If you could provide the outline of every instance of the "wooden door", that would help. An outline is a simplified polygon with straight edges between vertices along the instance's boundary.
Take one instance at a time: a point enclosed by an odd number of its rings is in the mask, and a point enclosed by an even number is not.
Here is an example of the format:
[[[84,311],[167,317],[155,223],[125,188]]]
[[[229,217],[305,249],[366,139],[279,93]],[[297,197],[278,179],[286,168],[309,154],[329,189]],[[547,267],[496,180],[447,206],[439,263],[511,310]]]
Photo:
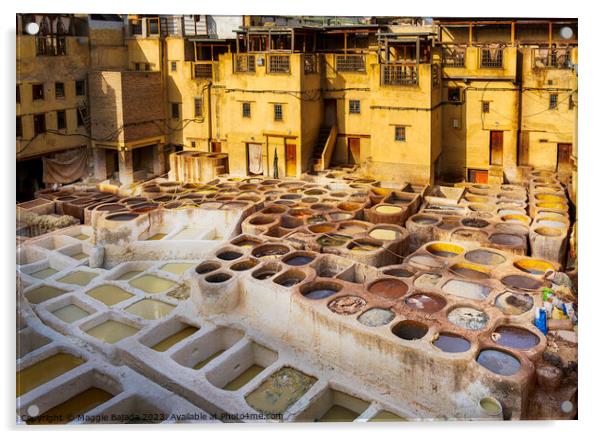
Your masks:
[[[348,140],[348,164],[360,164],[360,138],[354,138],[350,137]]]
[[[216,153],[222,153],[221,142],[218,142],[212,141],[211,144],[211,152]]]
[[[563,173],[569,173],[572,171],[571,160],[572,148],[572,144],[568,143],[559,143],[557,149],[558,147],[557,154],[557,171]]]
[[[337,122],[337,99],[324,99],[324,126],[330,127],[334,126]]]
[[[287,143],[285,145],[285,173],[287,177],[291,176],[296,178],[297,172],[296,148],[296,145]]]
[[[503,131],[490,131],[490,165],[503,166]]]

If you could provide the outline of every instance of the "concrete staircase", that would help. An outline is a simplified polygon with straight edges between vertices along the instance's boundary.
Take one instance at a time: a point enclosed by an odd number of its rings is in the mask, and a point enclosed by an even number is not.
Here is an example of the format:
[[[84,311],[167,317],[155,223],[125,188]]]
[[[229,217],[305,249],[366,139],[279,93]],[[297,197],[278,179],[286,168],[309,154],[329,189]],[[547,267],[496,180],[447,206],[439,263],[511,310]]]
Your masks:
[[[310,167],[309,167],[312,172],[316,172],[322,170],[322,155],[331,131],[331,127],[327,126],[321,126],[319,132],[318,137],[314,146],[312,155],[311,160]]]

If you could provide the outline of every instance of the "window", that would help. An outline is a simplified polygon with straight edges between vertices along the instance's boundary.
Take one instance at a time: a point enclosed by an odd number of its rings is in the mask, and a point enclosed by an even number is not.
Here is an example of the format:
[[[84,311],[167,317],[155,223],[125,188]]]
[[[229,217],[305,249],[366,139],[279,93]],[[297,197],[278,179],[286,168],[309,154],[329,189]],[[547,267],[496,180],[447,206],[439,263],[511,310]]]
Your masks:
[[[554,93],[552,94],[550,94],[549,103],[549,109],[557,109],[558,107],[558,94]]]
[[[171,117],[175,119],[179,119],[180,117],[180,110],[179,103],[171,103]]]
[[[171,70],[172,72],[176,72],[177,70],[177,62],[175,61],[171,61]]]
[[[75,82],[76,92],[76,96],[84,96],[85,94],[85,80],[79,80]]]
[[[22,137],[23,133],[22,126],[22,121],[21,116],[17,116],[16,119],[16,137],[18,138]]]
[[[251,116],[251,104],[248,102],[243,102],[242,105],[242,117],[245,118],[250,118]]]
[[[43,84],[33,84],[32,87],[32,96],[33,100],[43,100],[44,98],[44,88]]]
[[[406,141],[406,127],[404,126],[396,126],[395,129],[395,141],[402,141],[402,142]]]
[[[149,63],[144,63],[144,70],[146,71],[150,71],[151,69],[151,67]]]
[[[352,114],[360,114],[360,101],[358,100],[350,100],[349,103],[349,113]]]
[[[84,125],[84,120],[83,120],[81,112],[78,110],[76,110],[77,120],[77,126],[80,127]]]
[[[489,113],[490,109],[490,102],[488,101],[482,101],[482,112],[485,113]]]
[[[56,112],[57,124],[57,129],[59,130],[63,130],[67,128],[66,117],[66,112],[63,110]]]
[[[46,132],[46,127],[45,114],[38,114],[34,115],[34,136],[36,136],[39,134]]]
[[[283,117],[282,104],[274,104],[274,120],[279,121],[283,120]]]
[[[461,98],[460,89],[459,87],[452,87],[448,88],[448,101],[457,102],[459,102]]]
[[[191,146],[192,148],[196,148],[196,143],[195,141],[191,141]]]
[[[56,82],[55,85],[55,98],[64,98],[65,96],[64,83],[62,82]]]
[[[16,102],[19,103],[20,103],[20,87],[18,84],[16,87]]]
[[[195,98],[194,101],[194,116],[197,117],[201,117],[202,115],[202,98]]]
[[[134,63],[134,67],[135,71],[140,71],[141,69],[141,64],[139,63]]]
[[[569,94],[568,106],[569,110],[570,110],[574,109],[575,105],[572,94],[570,96]]]

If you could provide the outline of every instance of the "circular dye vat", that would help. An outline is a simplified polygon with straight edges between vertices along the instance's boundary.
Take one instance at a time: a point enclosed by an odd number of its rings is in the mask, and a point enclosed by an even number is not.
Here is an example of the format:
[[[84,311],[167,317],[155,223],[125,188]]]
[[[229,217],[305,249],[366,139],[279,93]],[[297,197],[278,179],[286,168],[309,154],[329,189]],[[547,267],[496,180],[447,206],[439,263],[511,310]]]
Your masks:
[[[318,300],[326,298],[331,296],[335,294],[342,289],[342,285],[336,283],[330,282],[317,282],[309,285],[303,289],[302,294],[305,297],[312,300]]]
[[[139,215],[135,213],[119,213],[115,214],[109,215],[105,219],[112,221],[130,221],[138,217]]]
[[[383,279],[373,282],[368,288],[369,292],[383,298],[393,300],[400,298],[407,293],[409,288],[407,284],[397,279]]]
[[[270,278],[276,274],[279,270],[280,269],[272,268],[268,268],[266,267],[255,272],[251,275],[256,279],[261,280],[265,280]]]
[[[555,268],[551,263],[544,260],[532,259],[525,259],[514,262],[515,267],[524,272],[534,275],[543,275],[548,270],[552,270]]]
[[[409,264],[419,269],[424,270],[433,270],[443,268],[445,264],[441,261],[431,256],[427,255],[417,255],[412,257],[408,261]]]
[[[532,309],[534,302],[532,297],[526,294],[516,293],[508,291],[497,296],[495,302],[495,306],[507,315],[520,315]]]
[[[351,237],[337,234],[332,234],[330,235],[325,235],[318,238],[317,241],[318,244],[323,247],[337,247],[345,245]]]
[[[272,259],[277,258],[288,253],[289,251],[288,247],[282,245],[272,244],[267,244],[265,245],[261,245],[257,247],[252,251],[252,255],[258,258]]]
[[[315,257],[310,255],[309,255],[297,254],[299,255],[294,255],[283,260],[284,263],[288,265],[295,266],[300,266],[308,264],[315,259]]]
[[[499,401],[494,398],[490,397],[486,397],[479,400],[479,405],[486,415],[491,416],[499,416],[502,412],[502,407]]]
[[[466,263],[459,263],[450,267],[449,270],[453,273],[457,275],[465,278],[477,280],[490,278],[490,272],[486,269],[477,265],[470,264]]]
[[[460,226],[460,223],[458,218],[450,217],[452,218],[443,218],[442,220],[436,227],[442,230],[451,230],[455,228]]]
[[[205,274],[216,270],[220,268],[221,266],[219,263],[215,262],[205,262],[200,264],[195,268],[195,272],[198,274]]]
[[[440,220],[436,217],[422,214],[418,214],[410,218],[412,222],[417,224],[424,225],[432,225],[438,222]]]
[[[389,309],[379,308],[373,308],[368,310],[363,313],[358,317],[358,321],[362,324],[366,326],[373,327],[377,327],[381,326],[386,325],[392,321],[395,317],[395,313]]]
[[[337,205],[338,209],[348,212],[359,210],[362,206],[360,204],[351,202],[344,202]]]
[[[360,223],[354,222],[350,222],[348,223],[341,223],[339,227],[339,231],[350,234],[358,234],[363,233],[367,230],[367,226]]]
[[[471,343],[463,337],[459,335],[451,333],[442,333],[433,341],[433,345],[439,349],[444,352],[451,353],[459,353],[467,351],[470,349]]]
[[[324,222],[327,220],[324,216],[319,215],[317,216],[313,216],[307,219],[308,224],[316,224]],[[312,231],[314,231],[313,229]]]
[[[554,237],[559,237],[561,236],[566,232],[562,230],[557,228],[547,227],[539,227],[534,230],[535,234],[536,233],[543,236]]]
[[[363,241],[358,241],[351,242],[348,247],[352,252],[361,252],[359,253],[368,252],[372,252],[380,249],[382,247],[379,245],[371,242]]]
[[[230,279],[231,279],[231,275],[230,275],[226,273],[215,273],[217,274],[212,274],[205,277],[205,280],[210,283],[220,283],[225,282]]]
[[[250,259],[245,260],[241,261],[235,263],[230,266],[230,269],[234,271],[245,271],[255,267],[258,263],[258,261]]]
[[[239,247],[244,248],[249,248],[261,243],[261,241],[255,240],[253,239],[243,238],[238,240],[232,241],[232,244]]]
[[[392,329],[392,333],[398,337],[402,339],[411,341],[418,340],[422,338],[427,334],[428,330],[428,326],[422,323],[415,321],[409,320],[405,320],[396,324]]]
[[[328,304],[328,308],[333,312],[339,314],[346,315],[350,315],[354,314],[358,312],[366,306],[366,300],[358,296],[344,296],[336,299],[332,301]]]
[[[291,270],[274,279],[276,280],[273,281],[277,284],[288,288],[298,284],[305,279],[305,273],[298,271]]]
[[[406,278],[413,277],[414,273],[408,270],[401,268],[393,268],[391,269],[382,270],[384,274],[397,277]]]
[[[562,203],[566,202],[565,196],[561,196],[552,194],[545,193],[535,194],[535,199],[545,201],[558,203]]]
[[[384,241],[391,241],[399,239],[400,234],[397,230],[384,228],[375,228],[368,234],[371,238]]]
[[[492,335],[492,338],[497,344],[511,348],[522,350],[528,350],[538,345],[540,341],[539,337],[535,334],[528,330],[523,328],[512,326],[502,326],[497,328]]]
[[[514,375],[516,373],[520,370],[520,361],[512,355],[508,353],[493,349],[484,349],[478,355],[476,361],[482,366],[494,373],[499,375],[508,376]]]
[[[461,228],[454,231],[450,236],[450,240],[457,241],[468,241],[485,242],[488,236],[487,233],[481,230],[465,228]]]
[[[381,206],[376,207],[375,211],[380,214],[390,215],[394,215],[399,214],[402,212],[402,208],[401,208],[397,206],[383,205],[379,205]]]
[[[529,232],[529,228],[527,225],[520,223],[509,223],[499,223],[494,226],[497,232],[502,234],[506,234],[515,235],[520,237],[520,235],[527,235]]]
[[[319,224],[315,224],[308,227],[308,231],[309,230],[313,233],[331,233],[336,230],[335,226],[333,224],[325,223],[321,223]]]
[[[447,302],[443,298],[436,295],[427,294],[423,293],[417,293],[410,296],[405,299],[405,304],[411,308],[431,314],[439,311],[444,308]]]
[[[329,214],[332,220],[339,221],[352,219],[353,217],[353,215],[349,213],[341,212],[334,212]]]
[[[228,251],[224,251],[217,254],[217,258],[221,259],[222,260],[229,261],[237,259],[241,257],[242,255],[243,254],[236,251],[232,251],[230,250]]]
[[[515,214],[508,214],[510,215],[505,215],[501,217],[501,220],[505,222],[511,223],[515,223],[529,225],[531,221],[531,218],[525,215]]]
[[[447,316],[449,321],[456,326],[461,328],[475,331],[485,328],[489,322],[489,317],[485,312],[469,307],[458,307],[451,311]]]
[[[433,255],[446,258],[453,257],[463,252],[464,250],[463,248],[457,245],[449,243],[437,243],[426,246],[426,250]]]
[[[495,233],[490,236],[490,242],[498,245],[507,246],[514,246],[514,247],[523,245],[524,242],[522,237],[515,235],[503,233]]]
[[[480,228],[484,228],[488,226],[489,222],[483,219],[475,218],[465,218],[461,220],[461,224],[466,227]]]
[[[501,279],[501,282],[505,285],[510,288],[522,290],[530,290],[528,291],[537,290],[542,285],[542,281],[525,276],[519,275],[510,275]]]
[[[414,280],[414,286],[420,289],[427,289],[435,287],[438,283],[442,276],[442,275],[435,273],[424,273]]]
[[[266,225],[271,223],[275,221],[275,218],[265,215],[261,215],[253,218],[249,220],[249,223],[253,225]]]

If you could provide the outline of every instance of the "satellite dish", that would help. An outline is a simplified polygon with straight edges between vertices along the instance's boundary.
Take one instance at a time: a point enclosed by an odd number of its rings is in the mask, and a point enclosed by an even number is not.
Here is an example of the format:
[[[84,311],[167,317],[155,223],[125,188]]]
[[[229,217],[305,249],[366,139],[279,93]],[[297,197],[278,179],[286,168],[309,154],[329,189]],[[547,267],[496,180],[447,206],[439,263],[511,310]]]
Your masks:
[[[560,34],[563,39],[571,39],[573,35],[573,31],[570,27],[566,26],[565,26],[560,29]]]
[[[35,22],[29,22],[25,27],[25,32],[30,35],[37,35],[40,29],[39,25]]]

